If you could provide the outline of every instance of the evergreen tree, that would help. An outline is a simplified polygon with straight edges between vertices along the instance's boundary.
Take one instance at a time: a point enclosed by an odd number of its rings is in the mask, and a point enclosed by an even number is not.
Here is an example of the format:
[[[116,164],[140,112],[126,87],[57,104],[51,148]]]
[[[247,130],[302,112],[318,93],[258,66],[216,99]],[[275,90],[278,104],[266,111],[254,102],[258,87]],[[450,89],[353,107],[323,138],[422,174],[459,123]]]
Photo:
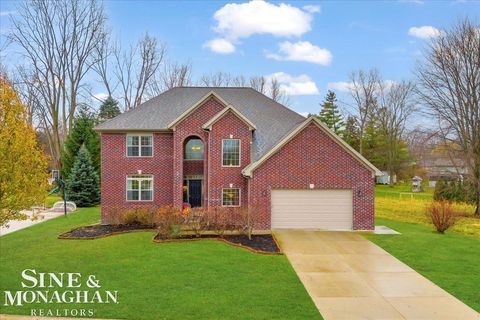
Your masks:
[[[343,136],[345,123],[343,121],[343,117],[340,113],[338,108],[336,95],[334,91],[329,90],[324,100],[321,105],[322,108],[318,116],[320,120],[339,136]]]
[[[346,142],[353,148],[358,151],[359,149],[359,132],[360,130],[357,124],[355,117],[351,116],[348,116],[346,120],[345,129],[342,139]]]
[[[104,100],[101,106],[100,107],[99,113],[98,115],[99,121],[103,121],[114,118],[115,117],[121,113],[120,109],[118,106],[118,101],[113,98],[114,97],[108,96],[108,98]]]
[[[98,204],[100,200],[100,188],[99,177],[92,164],[90,154],[86,148],[82,146],[77,156],[70,174],[67,180],[66,185],[67,200],[75,202],[78,207],[89,207]]]
[[[100,161],[100,141],[98,133],[94,131],[95,121],[94,117],[83,107],[74,121],[74,125],[69,135],[65,141],[62,153],[62,164],[61,177],[68,178],[78,153],[82,145],[85,145],[91,156],[91,160],[97,173],[99,173]]]

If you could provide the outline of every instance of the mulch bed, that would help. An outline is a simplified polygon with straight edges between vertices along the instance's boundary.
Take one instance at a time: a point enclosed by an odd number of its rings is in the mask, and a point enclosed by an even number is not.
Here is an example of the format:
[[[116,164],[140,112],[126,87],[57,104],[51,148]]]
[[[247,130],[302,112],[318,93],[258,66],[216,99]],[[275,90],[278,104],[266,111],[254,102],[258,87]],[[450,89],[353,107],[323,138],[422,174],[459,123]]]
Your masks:
[[[212,234],[197,236],[190,234],[180,234],[179,237],[172,239],[164,239],[158,233],[153,239],[154,242],[163,243],[161,242],[183,241],[208,239],[224,241],[229,244],[241,247],[257,253],[276,254],[281,254],[281,252],[274,237],[270,234],[252,235],[251,241],[247,235],[225,235],[222,237]],[[99,225],[92,225],[84,226],[73,229],[58,236],[59,239],[84,240],[90,240],[117,234],[139,231],[157,231],[150,226],[140,225]]]
[[[94,239],[111,235],[135,231],[156,231],[151,226],[139,225],[104,225],[96,224],[98,225],[81,226],[83,227],[76,228],[64,233],[59,236],[60,239]]]
[[[228,243],[234,245],[248,249],[251,251],[259,253],[263,253],[282,254],[273,236],[269,234],[259,235],[252,235],[251,240],[249,239],[247,235],[225,235],[221,237],[217,235],[202,235],[198,237],[194,235],[186,234],[180,235],[179,237],[172,239],[165,239],[157,234],[154,238],[154,242],[166,242],[188,240],[196,240],[207,239],[220,240]]]

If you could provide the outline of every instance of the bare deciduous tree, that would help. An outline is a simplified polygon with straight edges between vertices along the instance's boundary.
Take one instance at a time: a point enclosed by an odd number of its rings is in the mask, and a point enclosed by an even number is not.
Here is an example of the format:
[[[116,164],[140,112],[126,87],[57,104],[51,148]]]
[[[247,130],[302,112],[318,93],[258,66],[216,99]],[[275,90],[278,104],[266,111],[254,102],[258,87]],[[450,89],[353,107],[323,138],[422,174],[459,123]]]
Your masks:
[[[201,76],[199,83],[200,84],[207,87],[226,87],[233,86],[232,75],[228,73],[224,72],[218,72],[210,74],[205,74]]]
[[[124,111],[130,110],[141,104],[157,70],[163,61],[166,53],[166,46],[147,34],[145,34],[136,45],[132,46],[126,51],[121,50],[120,46],[116,45],[114,49],[114,57],[115,63],[114,74],[116,75],[122,91],[122,99],[124,103]]]
[[[154,96],[158,95],[167,90],[171,89],[175,87],[182,87],[191,85],[191,74],[192,68],[190,63],[185,64],[181,64],[177,62],[171,61],[165,64],[164,68],[159,68],[155,74],[152,82],[148,89],[149,96]]]
[[[378,91],[380,81],[380,77],[379,73],[375,68],[366,72],[362,70],[351,72],[350,79],[351,84],[349,88],[349,91],[355,103],[356,113],[356,117],[359,129],[359,150],[360,154],[363,154],[363,139],[365,134],[365,130],[370,116],[376,105],[376,98]]]
[[[110,39],[105,31],[101,36],[101,40],[98,44],[94,51],[94,60],[97,62],[93,64],[92,68],[98,75],[106,90],[108,95],[112,96],[114,91],[116,87],[113,83],[111,79],[110,67],[110,60],[113,54],[113,49],[110,43]]]
[[[400,143],[404,135],[408,119],[416,110],[416,104],[414,100],[414,83],[404,81],[403,82],[391,84],[381,83],[379,86],[376,113],[376,117],[384,136],[386,149],[385,151],[386,157],[386,168],[390,176],[389,185],[393,186],[394,181],[393,177],[401,164],[402,159],[399,159],[399,155],[401,146]]]
[[[422,102],[439,121],[441,130],[444,134],[445,139],[454,138],[461,147],[475,188],[477,202],[476,215],[480,215],[480,107],[479,103],[480,95],[480,26],[468,20],[463,20],[450,30],[445,32],[431,42],[425,57],[425,61],[417,68],[417,74],[419,87],[417,92]]]
[[[21,53],[26,60],[29,67],[30,79],[29,83],[34,86],[33,90],[42,108],[40,115],[44,118],[40,121],[46,125],[52,147],[55,166],[60,167],[60,156],[62,135],[66,135],[73,123],[73,119],[77,105],[77,96],[82,87],[82,82],[86,73],[91,69],[94,63],[92,55],[100,40],[104,29],[105,19],[103,8],[96,0],[60,0],[55,2],[43,0],[34,0],[21,3],[17,9],[18,14],[11,17],[12,29],[9,38],[22,49]]]
[[[261,93],[266,94],[267,94],[267,79],[263,76],[255,76],[250,78],[250,87],[251,87]]]

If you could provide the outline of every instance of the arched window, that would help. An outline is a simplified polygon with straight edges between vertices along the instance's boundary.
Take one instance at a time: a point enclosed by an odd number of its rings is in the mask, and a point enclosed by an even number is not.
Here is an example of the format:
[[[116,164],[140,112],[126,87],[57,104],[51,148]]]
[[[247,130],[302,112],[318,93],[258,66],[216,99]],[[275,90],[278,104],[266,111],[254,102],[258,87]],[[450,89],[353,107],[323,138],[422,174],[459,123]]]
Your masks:
[[[201,139],[197,138],[191,138],[189,139],[188,139],[185,145],[184,152],[184,159],[187,160],[203,160],[204,154],[204,145]]]

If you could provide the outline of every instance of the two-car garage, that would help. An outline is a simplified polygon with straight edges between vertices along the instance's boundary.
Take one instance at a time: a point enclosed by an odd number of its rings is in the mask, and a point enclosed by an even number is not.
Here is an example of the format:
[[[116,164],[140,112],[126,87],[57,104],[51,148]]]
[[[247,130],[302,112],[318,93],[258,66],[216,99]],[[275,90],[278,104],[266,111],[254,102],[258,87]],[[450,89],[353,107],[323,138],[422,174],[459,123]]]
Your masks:
[[[321,190],[317,189],[279,189],[271,191],[271,223],[272,229],[283,229],[287,228],[298,229],[348,230],[352,230],[353,226],[353,207],[352,190],[344,189]]]

